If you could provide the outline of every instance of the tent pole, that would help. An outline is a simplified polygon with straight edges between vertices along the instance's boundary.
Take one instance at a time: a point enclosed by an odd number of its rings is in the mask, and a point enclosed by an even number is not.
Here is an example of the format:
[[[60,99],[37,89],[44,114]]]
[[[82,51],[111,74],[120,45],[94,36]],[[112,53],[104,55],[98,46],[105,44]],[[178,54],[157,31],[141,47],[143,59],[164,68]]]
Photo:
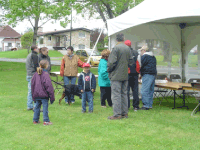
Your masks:
[[[104,27],[102,27],[101,31],[95,44],[92,51],[90,56],[89,57],[87,61],[87,63],[89,63],[92,55],[95,49],[100,38],[103,31]]]
[[[182,71],[181,69],[182,77],[182,83],[185,83],[186,79],[185,74],[185,64],[186,66],[185,53],[186,53],[185,50],[185,42],[184,35],[183,31],[186,26],[186,23],[180,23],[179,25],[181,29],[181,58],[182,64],[181,62],[182,68],[181,66]]]
[[[200,43],[197,48],[198,61],[198,73],[200,76]]]

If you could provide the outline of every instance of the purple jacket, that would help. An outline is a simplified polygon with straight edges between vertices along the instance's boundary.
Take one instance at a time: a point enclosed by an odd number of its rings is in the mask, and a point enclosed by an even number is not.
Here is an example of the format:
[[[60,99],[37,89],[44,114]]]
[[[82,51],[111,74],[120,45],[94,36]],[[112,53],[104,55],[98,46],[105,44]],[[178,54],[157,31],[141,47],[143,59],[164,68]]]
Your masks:
[[[51,102],[55,101],[54,92],[53,86],[52,85],[51,80],[48,73],[44,71],[43,71],[41,75],[38,75],[37,71],[33,76],[31,81],[31,85],[32,97],[35,102],[35,99],[39,99],[44,98],[49,99],[49,97]]]

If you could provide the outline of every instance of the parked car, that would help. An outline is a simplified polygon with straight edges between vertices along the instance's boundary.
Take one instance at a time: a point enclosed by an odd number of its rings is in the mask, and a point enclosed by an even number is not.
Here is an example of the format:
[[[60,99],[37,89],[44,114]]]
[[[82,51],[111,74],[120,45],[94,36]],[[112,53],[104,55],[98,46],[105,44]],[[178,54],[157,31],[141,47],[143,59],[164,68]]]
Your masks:
[[[92,51],[92,49],[87,49],[85,50],[76,50],[76,52],[75,52],[78,57],[79,55],[80,60],[84,62],[88,62],[86,61],[88,60],[90,55],[91,55]],[[101,60],[101,55],[99,51],[95,50],[94,51],[92,55],[89,63],[93,66],[98,66],[99,64],[100,58]]]

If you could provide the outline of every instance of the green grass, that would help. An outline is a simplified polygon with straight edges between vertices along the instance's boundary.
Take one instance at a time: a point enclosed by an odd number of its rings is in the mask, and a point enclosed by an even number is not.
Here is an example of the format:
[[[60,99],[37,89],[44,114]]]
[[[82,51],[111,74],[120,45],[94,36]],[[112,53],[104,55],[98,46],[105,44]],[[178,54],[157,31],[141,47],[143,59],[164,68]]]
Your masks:
[[[196,55],[188,55],[188,63],[189,67],[197,67],[198,61],[198,56]],[[157,65],[162,66],[167,66],[168,64],[168,62],[164,62],[163,59],[164,61],[164,56],[162,55],[158,55],[156,56],[155,56],[157,60]],[[178,55],[173,55],[172,58],[171,66],[174,67],[179,67],[179,62],[180,56]]]
[[[0,52],[0,58],[26,58],[28,54],[28,51],[25,49],[21,49],[23,50],[14,51],[10,51]],[[53,50],[49,50],[49,56],[52,57],[62,57],[63,56],[60,52]]]
[[[111,108],[100,108],[100,97],[99,86],[97,89],[94,100],[94,114],[81,114],[81,100],[76,97],[76,103],[70,106],[66,105],[63,100],[61,105],[58,104],[58,100],[62,94],[57,95],[54,104],[49,106],[49,113],[50,119],[53,123],[53,126],[34,125],[32,124],[33,112],[26,110],[27,96],[27,87],[25,63],[0,62],[0,104],[0,116],[1,120],[0,125],[0,147],[4,150],[14,149],[18,150],[29,149],[48,149],[52,150],[59,149],[82,149],[86,150],[95,149],[102,149],[125,150],[135,149],[148,150],[163,149],[170,150],[185,149],[198,150],[200,146],[199,142],[200,138],[199,134],[200,130],[199,124],[200,120],[200,115],[198,112],[195,118],[189,115],[195,106],[194,102],[195,102],[194,98],[190,98],[189,110],[183,109],[178,109],[172,110],[173,100],[169,99],[170,103],[163,101],[161,106],[159,106],[156,99],[152,110],[135,112],[130,108],[128,119],[116,120],[113,121],[107,120],[107,117],[113,113]],[[52,66],[52,71],[59,71],[59,66]],[[97,74],[97,68],[92,68],[93,73]],[[181,101],[177,100],[177,106],[181,106]],[[41,112],[41,122],[43,117]],[[80,72],[83,69],[79,69]]]

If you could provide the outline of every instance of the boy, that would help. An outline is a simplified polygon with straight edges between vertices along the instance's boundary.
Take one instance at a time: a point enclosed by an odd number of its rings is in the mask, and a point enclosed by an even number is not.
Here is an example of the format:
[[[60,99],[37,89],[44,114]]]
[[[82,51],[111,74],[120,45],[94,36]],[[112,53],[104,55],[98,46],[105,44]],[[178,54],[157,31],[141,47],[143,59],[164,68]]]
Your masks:
[[[86,111],[86,101],[88,101],[89,109],[89,113],[92,113],[93,111],[93,93],[95,92],[96,86],[96,80],[94,74],[93,75],[90,71],[90,64],[88,63],[84,63],[83,66],[83,71],[80,75],[78,81],[79,89],[81,90],[82,96],[82,113],[85,113]]]

